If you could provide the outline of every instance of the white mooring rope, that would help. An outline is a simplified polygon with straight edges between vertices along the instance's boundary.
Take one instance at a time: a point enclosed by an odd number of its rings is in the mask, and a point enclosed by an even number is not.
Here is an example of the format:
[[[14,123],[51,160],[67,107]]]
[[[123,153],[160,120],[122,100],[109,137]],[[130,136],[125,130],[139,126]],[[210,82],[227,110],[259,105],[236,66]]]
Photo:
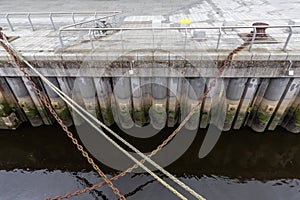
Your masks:
[[[72,99],[67,95],[65,94],[53,84],[45,77],[39,72],[26,60],[24,58],[20,53],[16,51],[12,45],[6,41],[2,40],[2,42],[10,48],[21,61],[22,61],[38,75],[42,80],[72,108],[76,112],[94,128],[103,136],[117,148],[133,161],[146,171],[158,181],[172,192],[177,196],[182,199],[187,199],[171,186],[159,177],[139,161],[126,151],[94,124],[95,123],[99,125],[104,128],[120,141],[156,168],[177,184],[199,200],[206,200],[203,197],[181,181],[175,177],[156,163],[125,140],[92,115],[85,110]],[[94,123],[89,120],[84,114],[91,118]]]

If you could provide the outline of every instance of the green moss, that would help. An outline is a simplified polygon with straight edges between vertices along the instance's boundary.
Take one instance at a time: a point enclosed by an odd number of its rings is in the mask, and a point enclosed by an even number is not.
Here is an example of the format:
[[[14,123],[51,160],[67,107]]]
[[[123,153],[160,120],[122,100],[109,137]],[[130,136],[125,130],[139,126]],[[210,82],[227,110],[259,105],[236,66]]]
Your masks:
[[[7,127],[3,121],[4,120],[0,119],[0,128],[7,128]]]
[[[114,123],[114,117],[113,119],[112,109],[110,108],[101,108],[101,111],[103,119],[105,124],[110,125]]]
[[[207,124],[208,122],[209,116],[208,112],[203,112],[202,114],[201,125],[203,126]]]
[[[139,110],[135,110],[133,113],[133,117],[135,122],[138,126],[143,126],[145,123],[145,116],[144,111]]]
[[[243,112],[243,113],[240,112],[237,118],[237,121],[243,121],[245,119],[246,115],[247,114]]]
[[[243,112],[243,113],[240,112],[237,117],[235,124],[235,129],[236,127],[240,128],[242,126],[242,122],[243,123],[246,116],[246,113]]]
[[[280,121],[282,114],[278,113],[274,116],[273,121],[278,122]]]
[[[68,108],[66,107],[60,111],[56,111],[61,119],[63,120],[67,120],[70,114]]]
[[[148,112],[151,106],[151,104],[147,104],[142,107],[144,107],[144,111],[147,112]]]
[[[33,118],[37,116],[38,114],[38,112],[36,108],[29,108],[27,109],[29,110],[25,111],[26,115],[30,118]]]
[[[295,110],[294,118],[295,122],[296,127],[297,126],[300,126],[300,109],[299,108]]]
[[[0,109],[0,117],[6,117],[11,114],[12,110],[13,111],[12,109],[6,101],[3,101],[0,105],[1,108],[2,106],[2,109]]]
[[[169,120],[176,120],[178,116],[178,112],[170,111],[169,110],[168,115]]]
[[[271,116],[270,114],[265,113],[261,112],[257,112],[257,115],[259,122],[266,123],[270,120]]]
[[[176,106],[175,112],[174,110],[168,110],[168,122],[167,122],[169,127],[173,127],[176,123],[178,119],[179,113],[179,106]]]
[[[232,122],[234,119],[236,112],[227,112],[226,115],[225,119],[225,123],[232,123]]]

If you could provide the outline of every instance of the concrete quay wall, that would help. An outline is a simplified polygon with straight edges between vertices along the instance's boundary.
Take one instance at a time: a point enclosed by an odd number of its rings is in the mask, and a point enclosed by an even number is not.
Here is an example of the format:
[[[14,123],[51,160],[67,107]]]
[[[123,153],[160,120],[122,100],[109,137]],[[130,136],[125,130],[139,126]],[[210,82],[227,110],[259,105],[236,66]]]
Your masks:
[[[23,53],[24,57],[34,65],[43,75],[51,77],[57,77],[78,76],[79,72],[81,76],[96,77],[100,74],[104,77],[123,76],[131,69],[135,72],[130,76],[144,77],[151,76],[174,77],[178,76],[178,73],[187,77],[214,77],[218,73],[218,69],[226,58],[230,51],[210,52],[169,52],[158,50],[156,51],[142,50],[129,52],[116,52],[70,53],[66,52],[58,53],[51,53],[47,52],[41,53]],[[221,77],[270,77],[300,77],[300,52],[283,52],[243,51],[234,56],[233,60],[223,73]],[[22,76],[22,73],[12,64],[11,60],[5,52],[0,54],[0,74],[3,76]],[[27,72],[32,76],[36,75],[30,70]]]

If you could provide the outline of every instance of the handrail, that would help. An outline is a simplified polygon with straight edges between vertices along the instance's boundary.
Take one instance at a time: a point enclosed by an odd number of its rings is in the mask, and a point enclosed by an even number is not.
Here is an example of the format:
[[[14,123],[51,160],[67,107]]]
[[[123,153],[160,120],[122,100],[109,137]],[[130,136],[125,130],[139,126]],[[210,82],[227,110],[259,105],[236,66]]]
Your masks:
[[[192,30],[199,29],[204,30],[208,29],[212,30],[212,29],[216,30],[221,29],[236,29],[263,28],[264,26],[206,26],[208,27],[128,27],[120,28],[122,27],[112,28],[95,28],[97,27],[91,28],[83,28],[85,27],[77,28],[72,28],[64,29],[63,27],[59,30],[63,31],[67,30],[68,31],[74,31],[93,30],[117,30],[115,31],[122,30],[167,30]],[[276,25],[270,26],[272,25],[268,26],[265,26],[265,29],[266,28],[270,29],[271,28],[288,28],[292,27],[295,28],[300,28],[300,25]],[[96,21],[94,20],[89,20],[92,21]],[[101,17],[104,18],[106,17]]]
[[[219,34],[217,42],[216,50],[220,49],[219,48],[221,36],[221,31],[227,29],[253,29],[253,34],[250,46],[249,47],[249,51],[251,51],[254,43],[255,38],[260,34],[256,32],[256,28],[266,28],[270,29],[283,28],[287,28],[290,30],[284,46],[282,49],[284,52],[292,35],[292,31],[290,31],[294,28],[300,28],[300,25],[280,25],[258,26],[219,26],[197,27],[132,27],[118,28],[120,27],[114,28],[106,28],[88,27],[72,28],[78,24],[82,24],[94,21],[101,19],[102,18],[97,18],[99,19],[95,19],[87,21],[62,27],[59,30],[59,35],[58,33],[60,43],[62,48],[64,48],[64,45],[62,37],[62,32],[69,31],[73,32],[80,31],[88,31],[90,37],[90,35],[91,31],[120,31],[121,33],[121,38],[124,31],[137,30],[147,30],[152,31],[152,33],[157,30],[163,31],[166,30],[173,30],[180,31],[182,30],[186,32],[192,30],[216,30],[220,33]],[[91,36],[90,38],[90,42],[92,42]],[[90,45],[94,48],[93,44]],[[187,37],[187,34],[185,34],[185,37]],[[106,17],[101,17],[104,18],[108,18]]]
[[[10,20],[10,17],[13,16],[23,16],[21,15],[27,16],[31,29],[34,31],[34,25],[31,19],[31,16],[35,15],[44,15],[48,17],[51,23],[53,30],[56,30],[55,23],[54,25],[53,17],[56,15],[70,15],[72,19],[73,23],[75,23],[75,15],[86,15],[95,16],[103,14],[106,15],[110,14],[115,15],[122,13],[122,11],[84,11],[80,12],[13,12],[1,13],[0,11],[0,17],[1,15],[5,16],[7,22],[12,32],[13,30],[14,32],[14,28]]]
[[[121,13],[114,13],[116,14],[112,14],[110,15],[104,16],[90,20],[85,21],[81,22],[75,23],[61,27],[59,30],[60,31],[66,29],[70,27],[76,27],[77,25],[81,25],[87,23],[95,21],[106,18],[112,17],[117,15]]]
[[[55,12],[4,12],[6,13],[0,12],[0,15],[28,15],[30,13],[32,15],[49,15],[50,13],[55,14],[65,15],[69,15],[73,13],[76,14],[93,14],[98,13],[96,14],[104,13],[102,14],[111,13],[120,13],[123,11],[88,11],[72,12],[62,12],[59,11]]]
[[[58,30],[58,37],[61,47],[64,49],[63,32],[67,32],[86,31],[89,37],[91,43],[91,47],[94,48],[92,33],[94,31],[107,31],[120,32],[120,36],[122,41],[123,37],[124,31],[148,31],[146,30],[152,31],[152,35],[156,31],[161,31],[172,30],[184,32],[185,41],[188,36],[187,32],[194,30],[216,30],[218,35],[216,39],[217,43],[215,49],[217,51],[219,50],[221,41],[221,37],[227,35],[227,33],[222,33],[222,31],[230,29],[233,30],[249,29],[253,29],[253,33],[251,43],[249,46],[249,51],[251,51],[256,36],[259,36],[259,33],[255,33],[257,28],[280,29],[284,29],[288,30],[284,32],[280,32],[280,34],[285,33],[288,35],[284,36],[285,40],[280,42],[284,43],[283,47],[279,47],[285,52],[291,39],[295,33],[300,33],[292,30],[296,28],[300,28],[300,25],[281,25],[249,26],[209,26],[187,27],[122,27],[104,28],[90,27],[90,23],[87,27],[82,27],[83,24],[87,24],[98,20],[111,18],[122,13],[121,11],[101,11],[87,12],[83,11],[81,12],[16,12],[0,13],[0,16],[4,15],[11,30],[14,31],[14,28],[9,17],[17,15],[26,15],[28,19],[30,27],[33,31],[37,29],[36,25],[35,25],[31,19],[32,15],[47,15],[50,21],[49,26],[54,30]],[[56,15],[69,15],[73,23],[60,27],[60,28],[54,23],[53,18]],[[76,23],[74,15],[85,15],[88,14],[90,18],[88,20],[77,22]],[[124,48],[123,41],[121,42],[122,48]],[[102,15],[101,17],[97,17],[97,15]],[[185,43],[185,48],[187,44]],[[154,37],[153,40],[154,43]]]

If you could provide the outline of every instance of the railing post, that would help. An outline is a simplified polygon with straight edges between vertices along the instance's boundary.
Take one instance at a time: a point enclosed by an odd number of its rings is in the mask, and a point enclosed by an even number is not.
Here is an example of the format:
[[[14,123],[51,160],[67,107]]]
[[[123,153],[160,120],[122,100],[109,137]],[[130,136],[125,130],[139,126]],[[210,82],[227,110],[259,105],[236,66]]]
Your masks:
[[[56,30],[56,28],[52,18],[52,13],[50,12],[49,16],[53,29]]]
[[[185,28],[185,41],[184,48],[185,60],[186,58],[186,53],[187,39],[187,28]]]
[[[58,37],[59,37],[59,41],[62,49],[63,47],[64,49],[64,44],[61,36],[61,32],[63,31],[59,30]]]
[[[13,27],[9,19],[9,14],[6,14],[6,19],[10,27],[11,31],[14,31]]]
[[[121,41],[122,51],[124,51],[123,36],[123,29],[121,29],[121,36],[120,34],[121,38]]]
[[[29,22],[32,29],[33,32],[34,30],[34,29],[30,16],[31,16],[29,12],[27,16],[29,21]]]
[[[252,47],[256,37],[257,31],[256,32],[256,27],[253,28],[253,33],[251,41],[249,47],[248,51],[249,50],[250,53],[252,51]]]
[[[152,27],[152,36],[153,42],[152,40],[153,46],[153,51],[155,46],[154,42],[155,38],[154,33],[154,29]]]
[[[113,22],[112,25],[114,27],[118,26],[117,25],[117,19],[115,14],[112,18],[113,18],[112,21]]]
[[[220,43],[222,31],[221,33],[221,27],[219,27],[218,31],[219,29],[219,33],[218,38],[216,49],[216,51],[218,51]]]
[[[72,20],[74,24],[76,23],[75,19],[74,12],[72,12]],[[76,26],[75,25],[75,27],[76,27]]]
[[[91,32],[91,29],[89,29],[89,37],[92,49],[93,50],[94,50],[94,46],[93,41],[91,34],[92,30]]]
[[[288,44],[292,35],[293,30],[291,25],[290,27],[289,25],[289,34],[284,45],[283,50],[284,51],[285,51]]]

